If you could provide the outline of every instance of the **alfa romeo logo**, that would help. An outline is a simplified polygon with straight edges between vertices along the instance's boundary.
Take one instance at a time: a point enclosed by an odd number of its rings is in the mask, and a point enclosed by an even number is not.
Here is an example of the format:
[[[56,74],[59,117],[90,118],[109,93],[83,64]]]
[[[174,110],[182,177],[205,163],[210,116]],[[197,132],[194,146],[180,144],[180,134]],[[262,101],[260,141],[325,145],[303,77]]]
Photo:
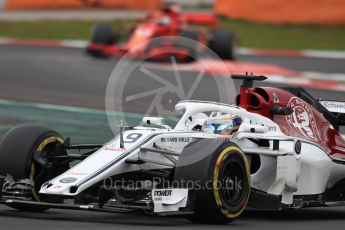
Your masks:
[[[287,121],[290,126],[294,128],[297,132],[299,134],[303,137],[316,141],[320,139],[320,134],[317,128],[317,124],[315,118],[313,114],[312,107],[302,100],[296,97],[294,97],[289,100],[288,107],[290,107],[294,112],[290,115],[286,116]]]

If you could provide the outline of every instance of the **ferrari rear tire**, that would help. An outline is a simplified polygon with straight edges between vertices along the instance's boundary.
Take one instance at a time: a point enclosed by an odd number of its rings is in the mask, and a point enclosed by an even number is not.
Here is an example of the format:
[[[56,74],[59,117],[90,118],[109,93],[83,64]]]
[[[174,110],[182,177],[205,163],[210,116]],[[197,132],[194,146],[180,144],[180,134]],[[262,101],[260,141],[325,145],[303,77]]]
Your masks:
[[[235,60],[236,58],[236,51],[237,43],[236,36],[234,32],[229,30],[225,30],[223,31],[219,31],[215,32],[213,36],[209,42],[209,48],[217,54],[221,59],[226,60]]]
[[[178,40],[178,43],[177,41],[179,47],[186,48],[188,51],[188,56],[185,61],[186,62],[191,62],[196,60],[197,58],[197,51],[198,47],[197,43],[199,39],[200,35],[200,33],[196,31],[188,30],[182,30],[180,33],[180,37],[190,39],[196,42],[189,44],[186,46],[186,42],[182,39]]]
[[[100,24],[96,25],[93,31],[92,40],[93,43],[95,43],[107,45],[111,45],[116,43],[117,42],[117,38],[114,34],[111,25],[105,24]]]
[[[180,32],[180,36],[183,37],[197,41],[199,40],[200,33],[196,31],[190,30],[181,30]]]
[[[193,198],[193,208],[194,214],[188,217],[192,222],[207,224],[226,224],[237,218],[245,209],[249,198],[250,190],[250,169],[249,164],[245,155],[239,147],[233,143],[223,143],[215,152],[187,167],[176,168],[174,181],[183,181],[187,182],[194,181]],[[182,161],[188,161],[188,156],[182,156],[178,159]]]
[[[42,184],[48,180],[58,175],[70,167],[67,165],[62,168],[57,169],[53,169],[47,172],[41,173],[44,168],[34,160],[34,153],[37,152],[43,156],[49,155],[58,143],[62,144],[64,141],[63,137],[58,133],[49,129],[32,125],[25,125],[13,128],[4,135],[0,143],[0,175],[10,175],[17,181],[23,179],[29,179],[35,182],[35,186],[32,190],[32,199],[36,201],[41,201],[38,192]],[[10,205],[10,207],[21,210],[28,211],[43,211],[48,208],[44,208],[31,206],[14,205]]]

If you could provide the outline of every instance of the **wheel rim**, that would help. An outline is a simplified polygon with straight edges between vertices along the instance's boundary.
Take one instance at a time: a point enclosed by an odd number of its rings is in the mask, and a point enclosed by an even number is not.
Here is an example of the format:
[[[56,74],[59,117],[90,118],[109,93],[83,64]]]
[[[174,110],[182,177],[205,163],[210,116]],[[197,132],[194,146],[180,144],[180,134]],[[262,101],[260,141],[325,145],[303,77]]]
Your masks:
[[[232,207],[239,205],[243,199],[245,195],[243,182],[244,182],[246,175],[245,170],[237,159],[229,159],[225,161],[220,170],[220,182],[221,187],[219,190],[221,199],[223,200],[224,204],[228,205]]]
[[[224,149],[219,155],[216,162],[213,178],[213,191],[215,198],[216,203],[222,213],[227,217],[232,219],[238,217],[242,213],[245,208],[247,204],[250,192],[250,174],[249,165],[243,152],[236,146],[229,146]],[[237,192],[233,189],[225,190],[221,188],[225,188],[224,187],[223,183],[229,181],[229,179],[234,178],[238,177],[236,184],[240,181],[241,187],[233,187],[239,190]]]
[[[62,138],[58,137],[50,137],[48,138],[41,142],[42,143],[38,146],[37,151],[43,153],[44,153],[49,145],[56,143],[63,143],[64,141]],[[30,174],[29,179],[36,182],[38,174],[39,176],[38,170],[39,172],[38,167],[36,164],[37,163],[33,161],[31,165]],[[38,201],[40,200],[39,197],[38,193],[37,188],[33,188],[32,191],[32,193],[34,200]]]

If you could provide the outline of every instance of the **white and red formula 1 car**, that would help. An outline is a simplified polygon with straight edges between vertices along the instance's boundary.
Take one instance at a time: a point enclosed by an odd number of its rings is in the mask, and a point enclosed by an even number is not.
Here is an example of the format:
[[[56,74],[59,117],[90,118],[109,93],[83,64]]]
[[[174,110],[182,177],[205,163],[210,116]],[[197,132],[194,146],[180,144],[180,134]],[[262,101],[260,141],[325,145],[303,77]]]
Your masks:
[[[176,105],[176,110],[183,115],[174,128],[164,125],[161,118],[145,117],[141,126],[123,128],[119,135],[104,145],[71,145],[69,139],[65,139],[55,131],[35,126],[22,126],[11,129],[2,139],[0,145],[1,203],[22,210],[41,211],[52,208],[127,213],[132,212],[141,212],[146,214],[169,215],[173,214],[184,215],[194,222],[225,224],[238,217],[246,207],[269,210],[323,206],[345,205],[345,142],[339,132],[339,127],[344,125],[343,102],[319,101],[301,89],[283,89],[262,87],[254,88],[253,84],[255,80],[265,80],[263,76],[236,75],[232,78],[244,80],[235,105],[231,105],[201,101],[182,101]],[[78,155],[68,154],[69,149],[85,149],[84,153]],[[69,163],[76,160],[81,162],[72,167]]]

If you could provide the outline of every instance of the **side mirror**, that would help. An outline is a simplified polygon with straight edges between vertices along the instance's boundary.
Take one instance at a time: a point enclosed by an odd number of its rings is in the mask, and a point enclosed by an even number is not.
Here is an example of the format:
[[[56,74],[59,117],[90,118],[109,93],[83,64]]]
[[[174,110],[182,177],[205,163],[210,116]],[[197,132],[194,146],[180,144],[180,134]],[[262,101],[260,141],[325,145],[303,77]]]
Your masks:
[[[291,115],[293,113],[293,109],[292,109],[289,107],[275,106],[270,109],[270,113],[274,115]]]
[[[171,130],[171,127],[170,126],[163,123],[164,118],[158,117],[144,117],[142,121],[144,125],[155,126],[169,130]]]
[[[163,119],[165,118],[157,117],[144,117],[142,121],[145,125],[156,125],[160,126],[164,125],[163,123]]]

